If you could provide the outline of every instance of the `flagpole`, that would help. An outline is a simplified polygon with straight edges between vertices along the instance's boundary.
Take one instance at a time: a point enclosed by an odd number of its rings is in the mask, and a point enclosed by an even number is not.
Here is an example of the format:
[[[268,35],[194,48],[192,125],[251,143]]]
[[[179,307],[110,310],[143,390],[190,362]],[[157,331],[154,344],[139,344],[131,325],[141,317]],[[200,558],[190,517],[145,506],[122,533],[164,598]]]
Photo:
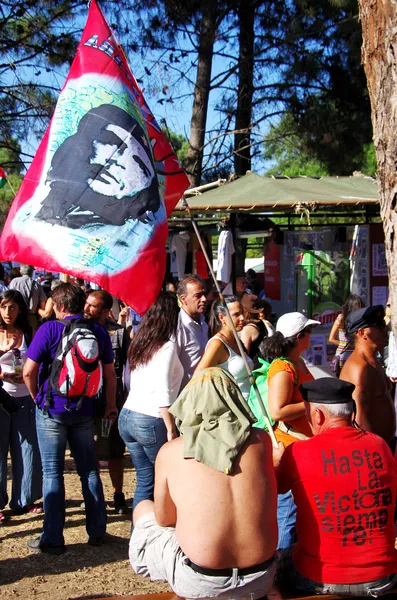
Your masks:
[[[9,186],[15,198],[16,194],[16,193],[11,184],[8,177],[7,176],[6,183],[8,183]]]
[[[213,268],[198,228],[186,199],[184,195],[182,198],[183,205],[186,209],[192,224],[194,230],[202,250],[208,267],[214,282],[221,301],[226,311],[226,316],[229,324],[232,330],[239,350],[249,377],[250,382],[254,390],[260,407],[264,416],[268,432],[271,438],[274,447],[277,448],[278,444],[265,406],[247,360],[244,348],[235,327],[219,285],[214,273]],[[247,401],[243,399],[248,409],[249,407]]]

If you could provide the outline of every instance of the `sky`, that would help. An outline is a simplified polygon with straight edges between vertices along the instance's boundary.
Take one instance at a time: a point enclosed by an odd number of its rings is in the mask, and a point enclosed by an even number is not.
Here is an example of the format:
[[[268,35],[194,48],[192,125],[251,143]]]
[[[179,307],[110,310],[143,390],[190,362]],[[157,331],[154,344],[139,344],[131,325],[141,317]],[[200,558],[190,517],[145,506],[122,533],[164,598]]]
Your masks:
[[[148,52],[144,59],[138,54],[127,52],[127,57],[133,73],[144,93],[145,98],[155,117],[160,123],[164,120],[168,128],[177,133],[182,134],[188,140],[190,131],[190,123],[193,99],[193,85],[197,71],[194,66],[187,64],[185,69],[186,77],[175,85],[175,72],[170,65],[166,72],[160,61],[153,68],[153,63],[158,58],[154,52]],[[47,74],[44,68],[40,70],[40,75],[36,76],[36,70],[27,67],[19,70],[17,74],[10,71],[10,80],[27,81],[34,79],[48,85],[54,85],[60,90],[65,82],[68,72],[67,68],[55,70]],[[207,120],[207,130],[214,130],[216,136],[222,115],[216,109],[221,94],[216,90],[211,92]],[[22,145],[22,150],[28,155],[34,155],[40,140],[32,134]],[[220,73],[229,65],[226,59],[215,57],[213,62],[212,77],[216,77]],[[70,29],[84,28],[85,19],[79,18],[67,24]],[[166,97],[161,93],[165,86],[168,98],[171,94],[174,99],[173,103],[165,101],[161,102]],[[253,169],[263,174],[264,167],[263,163],[256,163]],[[183,49],[191,49],[191,44],[187,37],[182,41]],[[25,162],[27,167],[31,159],[26,155]],[[151,73],[150,78],[144,68],[149,68]],[[111,20],[104,9],[105,17]]]

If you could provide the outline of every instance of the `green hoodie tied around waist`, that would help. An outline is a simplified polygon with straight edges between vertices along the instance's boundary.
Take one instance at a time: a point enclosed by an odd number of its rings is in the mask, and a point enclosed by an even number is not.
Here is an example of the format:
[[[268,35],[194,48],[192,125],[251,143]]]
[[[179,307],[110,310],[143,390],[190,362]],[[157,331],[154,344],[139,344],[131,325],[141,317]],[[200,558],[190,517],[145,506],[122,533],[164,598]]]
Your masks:
[[[203,370],[194,376],[168,411],[175,417],[177,427],[183,436],[184,458],[193,458],[206,465],[227,474],[232,473],[233,463],[250,434],[252,424],[256,421],[255,416],[247,406],[236,383],[231,375],[223,369],[216,367],[212,367]]]

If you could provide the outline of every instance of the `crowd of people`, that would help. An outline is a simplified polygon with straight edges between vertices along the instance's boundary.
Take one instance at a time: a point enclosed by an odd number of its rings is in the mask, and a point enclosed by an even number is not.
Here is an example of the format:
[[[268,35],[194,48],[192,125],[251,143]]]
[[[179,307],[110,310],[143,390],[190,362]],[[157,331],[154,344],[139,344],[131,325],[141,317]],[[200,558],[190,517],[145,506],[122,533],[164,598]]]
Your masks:
[[[350,296],[329,337],[337,346],[338,377],[314,379],[301,355],[310,347],[311,331],[320,323],[297,312],[281,315],[274,326],[271,321],[272,307],[240,276],[232,293],[209,304],[204,282],[194,274],[163,290],[141,320],[132,325],[130,310],[104,290],[91,290],[83,281],[49,283],[48,298],[28,265],[21,265],[21,273],[0,294],[1,439],[0,446],[0,522],[7,502],[7,457],[10,450],[12,466],[12,491],[9,507],[14,511],[39,511],[42,496],[44,517],[41,535],[28,541],[30,551],[59,555],[64,553],[65,495],[63,475],[67,443],[82,484],[88,544],[100,547],[106,540],[106,507],[99,466],[106,462],[114,490],[113,507],[120,515],[129,511],[123,487],[124,454],[127,448],[136,472],[129,557],[135,573],[167,581],[180,597],[261,598],[270,592],[275,581],[307,592],[378,596],[388,591],[397,581],[394,516],[397,490],[396,439],[396,412],[382,356],[389,341],[383,306],[364,307],[360,298]],[[277,443],[273,445],[264,425],[259,425],[249,402],[253,382],[249,371],[266,364],[266,395],[263,399]]]

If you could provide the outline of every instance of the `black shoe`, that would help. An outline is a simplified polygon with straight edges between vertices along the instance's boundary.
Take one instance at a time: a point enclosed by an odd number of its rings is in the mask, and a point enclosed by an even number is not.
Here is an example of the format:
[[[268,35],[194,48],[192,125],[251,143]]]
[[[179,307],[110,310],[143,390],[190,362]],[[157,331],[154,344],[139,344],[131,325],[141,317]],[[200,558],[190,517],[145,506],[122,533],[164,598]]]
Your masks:
[[[104,541],[104,537],[91,537],[91,535],[88,539],[87,543],[92,546],[96,546],[97,547],[102,545]]]
[[[39,553],[46,553],[54,555],[62,555],[65,551],[65,546],[51,546],[47,545],[42,542],[40,537],[38,538],[33,538],[27,541],[27,545],[28,549],[32,552]]]
[[[113,497],[114,503],[114,511],[118,514],[127,514],[129,511],[129,509],[126,502],[125,497],[123,492],[119,493],[115,493]]]

